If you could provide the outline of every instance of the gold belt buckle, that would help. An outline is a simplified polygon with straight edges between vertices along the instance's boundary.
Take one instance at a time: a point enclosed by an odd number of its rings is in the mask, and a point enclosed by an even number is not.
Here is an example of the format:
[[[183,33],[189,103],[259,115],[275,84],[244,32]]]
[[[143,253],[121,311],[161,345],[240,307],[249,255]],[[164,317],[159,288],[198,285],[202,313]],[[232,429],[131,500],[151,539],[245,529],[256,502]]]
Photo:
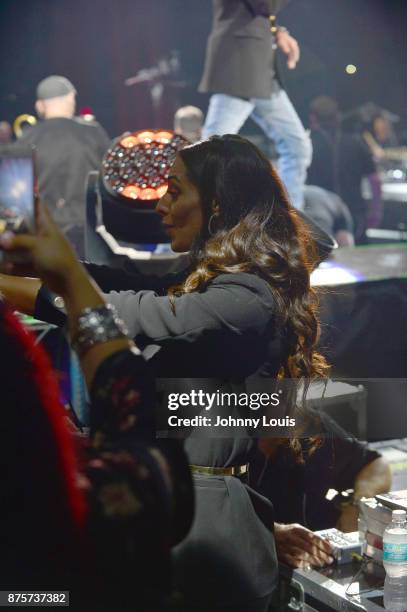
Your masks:
[[[249,468],[249,464],[239,465],[241,466],[219,467],[211,467],[194,465],[190,465],[191,472],[194,474],[210,475],[229,476],[240,476],[244,474],[248,473]]]

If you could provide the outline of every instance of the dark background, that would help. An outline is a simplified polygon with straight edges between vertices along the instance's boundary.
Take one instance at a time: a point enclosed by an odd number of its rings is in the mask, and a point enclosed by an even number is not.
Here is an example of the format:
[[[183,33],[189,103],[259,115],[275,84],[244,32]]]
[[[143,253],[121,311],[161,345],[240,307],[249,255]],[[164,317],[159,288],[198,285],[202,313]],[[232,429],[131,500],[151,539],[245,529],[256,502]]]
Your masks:
[[[0,119],[12,120],[22,112],[34,113],[35,86],[39,80],[53,73],[66,75],[77,86],[79,107],[89,106],[112,136],[125,130],[152,127],[170,127],[173,110],[178,104],[193,103],[206,110],[207,96],[195,93],[203,64],[205,45],[211,22],[211,2],[205,0],[0,0]],[[324,93],[337,97],[344,111],[364,102],[371,100],[400,115],[406,124],[407,117],[407,0],[294,0],[280,15],[280,23],[287,26],[301,44],[302,58],[297,70],[285,74],[287,88],[303,120],[307,123],[307,106],[314,96]],[[169,54],[172,49],[179,49],[186,87],[182,89],[167,88],[158,116],[152,112],[149,89],[145,84],[127,88],[122,81],[142,68],[154,65],[158,59]],[[359,68],[355,76],[345,74],[345,66],[351,62]]]

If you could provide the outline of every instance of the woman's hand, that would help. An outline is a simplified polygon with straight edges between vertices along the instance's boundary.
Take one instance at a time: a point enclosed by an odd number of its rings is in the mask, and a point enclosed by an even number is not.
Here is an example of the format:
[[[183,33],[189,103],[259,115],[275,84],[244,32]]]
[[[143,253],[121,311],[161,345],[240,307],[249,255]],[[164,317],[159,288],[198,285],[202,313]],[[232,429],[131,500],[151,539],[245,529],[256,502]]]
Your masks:
[[[40,205],[38,210],[37,233],[33,235],[12,235],[0,236],[0,247],[10,253],[19,255],[33,265],[37,273],[50,289],[63,297],[68,318],[68,326],[72,335],[76,332],[78,317],[85,308],[96,308],[105,305],[104,296],[78,260],[71,246],[53,220],[47,209]],[[94,375],[101,363],[108,357],[121,350],[135,347],[126,337],[119,337],[96,345],[90,348],[80,357],[82,368],[90,390]],[[13,267],[21,266],[8,261],[8,273],[14,272]],[[17,279],[25,284],[34,279]],[[17,288],[13,293],[19,293]]]
[[[0,235],[0,248],[9,253],[19,256],[22,263],[13,262],[11,258],[3,264],[4,271],[10,274],[16,274],[27,265],[31,265],[36,273],[51,290],[61,295],[65,294],[73,284],[82,267],[68,241],[53,220],[48,210],[39,202],[37,220],[37,231],[35,235],[24,234],[14,235],[10,233]]]
[[[330,543],[299,524],[280,524],[276,523],[274,533],[278,560],[292,567],[301,568],[312,566],[317,566],[321,567],[333,563],[332,552],[332,548]]]

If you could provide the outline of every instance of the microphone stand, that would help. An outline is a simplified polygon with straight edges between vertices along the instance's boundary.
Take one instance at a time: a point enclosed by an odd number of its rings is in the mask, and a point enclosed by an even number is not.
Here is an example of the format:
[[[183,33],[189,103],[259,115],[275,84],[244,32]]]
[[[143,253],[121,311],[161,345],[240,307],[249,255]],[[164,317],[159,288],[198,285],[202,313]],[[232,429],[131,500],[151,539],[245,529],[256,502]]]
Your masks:
[[[178,78],[180,67],[179,55],[178,51],[174,50],[169,57],[159,59],[156,65],[139,70],[135,75],[125,79],[124,84],[128,87],[130,87],[144,83],[148,86],[152,103],[154,122],[156,128],[161,127],[159,117],[159,112],[161,105],[165,86],[181,89],[186,87],[186,83]]]

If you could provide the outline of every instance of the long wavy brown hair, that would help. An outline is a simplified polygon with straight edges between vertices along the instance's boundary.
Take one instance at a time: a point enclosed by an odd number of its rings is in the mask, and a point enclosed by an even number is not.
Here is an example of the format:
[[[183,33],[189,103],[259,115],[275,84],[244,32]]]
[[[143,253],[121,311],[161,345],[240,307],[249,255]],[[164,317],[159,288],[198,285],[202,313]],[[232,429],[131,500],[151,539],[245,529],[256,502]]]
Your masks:
[[[287,353],[280,370],[280,377],[313,379],[326,376],[328,369],[325,359],[315,349],[319,336],[318,301],[317,294],[310,284],[310,274],[316,265],[317,257],[315,246],[305,223],[290,204],[282,183],[270,162],[260,150],[249,141],[237,135],[213,136],[208,140],[185,148],[178,153],[186,167],[188,178],[197,188],[201,198],[203,217],[202,229],[191,250],[193,270],[182,284],[170,289],[169,296],[203,290],[218,274],[246,272],[254,273],[266,280],[272,288],[276,304],[277,322],[286,330]],[[212,217],[214,203],[219,206],[220,215]]]
[[[175,295],[201,291],[219,274],[246,272],[256,274],[268,282],[272,289],[275,300],[276,322],[284,331],[286,349],[278,375],[279,379],[297,379],[297,384],[290,384],[291,395],[287,403],[289,412],[296,411],[308,431],[310,423],[304,412],[306,392],[312,379],[326,378],[329,370],[326,360],[316,349],[320,331],[318,315],[319,305],[317,292],[310,286],[310,274],[318,262],[317,250],[308,227],[290,203],[280,178],[265,155],[249,141],[236,135],[212,136],[209,140],[185,148],[178,153],[186,167],[188,178],[197,188],[201,198],[203,218],[202,230],[191,248],[192,270],[184,282],[169,289],[169,295],[173,305]],[[296,429],[295,438],[286,442],[295,453],[298,460],[303,461],[299,439],[302,427]],[[310,439],[313,452],[321,443],[321,439],[317,436]],[[300,384],[303,392],[301,405],[296,404],[297,391]],[[213,216],[213,204],[217,204],[220,212],[218,216]]]

